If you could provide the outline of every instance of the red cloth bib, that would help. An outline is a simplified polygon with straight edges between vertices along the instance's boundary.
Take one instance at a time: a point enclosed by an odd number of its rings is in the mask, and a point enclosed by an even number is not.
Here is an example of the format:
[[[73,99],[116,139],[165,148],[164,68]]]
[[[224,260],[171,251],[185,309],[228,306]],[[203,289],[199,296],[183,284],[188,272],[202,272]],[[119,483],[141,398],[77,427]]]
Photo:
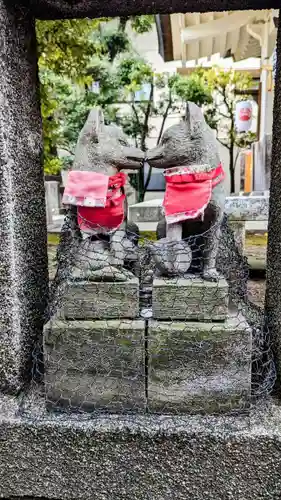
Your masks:
[[[89,232],[108,232],[118,229],[124,220],[124,206],[125,194],[122,193],[121,188],[126,184],[126,175],[120,172],[112,176],[107,176],[103,174],[98,174],[94,172],[87,172],[73,171],[73,175],[70,177],[70,181],[66,187],[65,203],[77,205],[78,223],[81,230]]]
[[[166,218],[168,224],[179,222],[189,219],[195,219],[202,216],[207,206],[210,201],[213,187],[222,181],[225,175],[221,163],[219,166],[209,172],[202,172],[194,173],[188,172],[188,167],[178,168],[176,172],[172,169],[165,172],[166,184],[166,190],[163,204]]]

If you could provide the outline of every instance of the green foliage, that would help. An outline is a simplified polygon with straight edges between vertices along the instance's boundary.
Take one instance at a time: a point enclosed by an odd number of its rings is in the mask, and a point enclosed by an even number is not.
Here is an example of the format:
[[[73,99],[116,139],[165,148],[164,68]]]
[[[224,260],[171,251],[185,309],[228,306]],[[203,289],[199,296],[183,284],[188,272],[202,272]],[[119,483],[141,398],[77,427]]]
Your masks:
[[[100,39],[102,46],[101,52],[104,57],[108,57],[109,61],[113,62],[116,56],[129,50],[130,48],[130,42],[127,34],[123,31],[117,30],[119,31],[108,32],[101,36]]]
[[[152,29],[154,22],[154,16],[152,15],[141,15],[139,16],[132,16],[130,20],[131,20],[131,25],[133,29],[136,33],[143,34],[150,31]]]
[[[116,76],[117,82],[120,86],[124,88],[128,95],[141,89],[141,86],[145,83],[151,83],[153,79],[153,71],[151,66],[146,63],[144,59],[139,57],[133,53],[122,57],[118,63],[117,68]]]
[[[117,113],[107,108],[109,105],[123,98],[124,93],[120,92],[120,79],[113,73],[112,63],[118,55],[130,49],[130,43],[125,32],[127,22],[131,21],[133,29],[139,33],[143,33],[151,29],[153,22],[153,16],[134,16],[121,19],[117,30],[101,30],[101,25],[108,21],[104,19],[92,20],[88,19],[76,20],[37,21],[36,26],[39,62],[39,75],[41,86],[41,104],[43,123],[44,147],[44,168],[47,173],[57,173],[65,163],[70,164],[69,156],[67,162],[58,158],[58,147],[67,149],[72,154],[80,130],[91,107],[97,104],[107,109],[107,119],[112,118]],[[98,82],[100,90],[99,94],[89,91],[92,82]],[[133,90],[136,84],[133,80],[129,84]],[[141,71],[141,65],[139,69],[135,68],[135,74]]]
[[[231,192],[235,192],[235,170],[238,154],[234,157],[234,148],[247,149],[256,139],[256,135],[250,132],[244,133],[240,133],[236,130],[235,123],[235,116],[236,104],[242,99],[239,95],[239,91],[244,91],[243,100],[251,97],[244,94],[252,87],[252,78],[250,73],[235,71],[232,69],[226,70],[215,67],[209,70],[198,69],[196,73],[202,80],[215,97],[214,103],[210,105],[205,112],[206,119],[210,126],[216,130],[218,140],[229,150],[230,164]],[[226,129],[224,136],[220,136],[219,131],[223,129],[222,124],[224,124]]]
[[[46,155],[44,162],[44,170],[45,174],[50,175],[57,175],[59,174],[63,167],[63,161],[61,158],[55,157],[51,157],[48,155]]]
[[[62,103],[71,95],[73,83],[85,85],[91,82],[91,78],[88,74],[88,65],[96,46],[92,37],[93,32],[99,25],[102,20],[84,20],[48,21],[37,21],[36,26],[39,61],[39,74],[41,86],[41,107],[43,123],[44,153],[44,169],[46,173],[58,173],[62,166],[62,162],[57,155],[57,148],[59,144],[61,135]]]
[[[210,88],[204,81],[199,74],[193,73],[188,77],[184,77],[176,74],[176,78],[171,78],[172,82],[171,81],[172,89],[176,96],[182,99],[182,101],[188,101],[193,102],[199,106],[202,106],[213,102],[212,93]]]
[[[46,69],[53,71],[56,74],[79,81],[86,76],[85,71],[89,59],[95,51],[95,43],[93,37],[93,33],[99,25],[102,20],[95,20],[83,19],[80,20],[37,21],[36,27],[39,61],[39,70]]]

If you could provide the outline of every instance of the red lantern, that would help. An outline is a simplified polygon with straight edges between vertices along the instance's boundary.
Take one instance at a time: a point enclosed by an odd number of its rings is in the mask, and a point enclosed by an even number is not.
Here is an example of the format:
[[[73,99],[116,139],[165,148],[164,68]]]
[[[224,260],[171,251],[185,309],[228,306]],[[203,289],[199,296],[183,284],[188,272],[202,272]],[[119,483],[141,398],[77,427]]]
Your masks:
[[[236,104],[236,128],[238,132],[247,132],[250,130],[252,123],[252,105],[250,101],[241,101]]]

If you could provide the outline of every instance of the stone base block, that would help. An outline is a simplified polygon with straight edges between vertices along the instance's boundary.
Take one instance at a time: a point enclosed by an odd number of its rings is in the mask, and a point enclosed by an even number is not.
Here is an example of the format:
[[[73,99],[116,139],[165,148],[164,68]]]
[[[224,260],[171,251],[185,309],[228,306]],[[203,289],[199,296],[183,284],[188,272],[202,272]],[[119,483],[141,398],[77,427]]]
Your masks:
[[[0,498],[31,498],[66,500],[233,500],[280,500],[281,476],[281,410],[280,405],[269,404],[268,408],[253,409],[249,415],[209,417],[199,415],[186,417],[144,416],[137,415],[116,417],[105,415],[95,418],[72,415],[49,415],[41,411],[41,401],[34,400],[31,394],[34,410],[25,416],[12,404],[10,410],[5,403],[3,412],[0,399],[0,428],[1,442],[0,465]]]
[[[148,341],[148,407],[151,412],[157,411],[164,413],[213,413],[238,409],[243,409],[249,406],[251,390],[251,349],[252,339],[251,330],[244,318],[234,312],[225,323],[173,322],[160,322],[152,321],[149,326]]]
[[[60,317],[67,319],[98,319],[133,318],[139,317],[139,281],[136,277],[126,282],[71,282],[64,298],[62,307],[60,313]]]
[[[143,411],[145,406],[144,320],[120,321],[115,320],[103,321],[52,321],[46,325],[44,335],[45,373],[46,400],[48,407],[65,407],[71,410],[102,410],[111,412],[134,411]]]
[[[171,279],[159,278],[154,279],[153,286],[152,306],[153,312],[153,318],[167,320],[185,320],[222,321],[226,319],[228,312],[228,304],[229,300],[228,293],[228,286],[225,279],[221,278],[218,283],[210,282],[206,281],[199,277],[192,277],[188,278],[175,278]]]

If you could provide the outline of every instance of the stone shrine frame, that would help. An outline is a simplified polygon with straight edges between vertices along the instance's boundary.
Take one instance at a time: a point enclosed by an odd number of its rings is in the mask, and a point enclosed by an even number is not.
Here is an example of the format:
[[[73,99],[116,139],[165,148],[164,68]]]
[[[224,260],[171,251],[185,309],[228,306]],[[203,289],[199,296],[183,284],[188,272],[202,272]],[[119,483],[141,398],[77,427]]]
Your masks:
[[[48,296],[47,236],[42,158],[42,132],[38,85],[35,25],[35,18],[56,19],[159,13],[262,9],[279,8],[278,0],[246,0],[242,3],[238,0],[174,0],[121,2],[114,0],[102,3],[96,0],[0,0],[0,62],[1,68],[0,91],[0,232],[1,236],[0,267],[0,393],[18,396],[29,382],[30,367],[34,345],[41,342],[45,311]],[[187,498],[182,486],[181,467],[194,463],[194,471],[189,478],[196,491],[202,490],[202,496],[194,494],[193,498],[225,498],[225,486],[220,480],[211,488],[210,497],[206,493],[207,484],[199,480],[206,477],[206,455],[213,461],[213,468],[230,465],[236,460],[237,468],[232,474],[233,484],[240,485],[246,498],[266,498],[259,489],[264,479],[266,492],[269,488],[268,480],[277,494],[280,477],[274,473],[281,461],[276,445],[269,443],[269,450],[264,454],[263,435],[255,434],[255,452],[262,457],[262,465],[268,460],[263,479],[258,478],[256,466],[250,471],[249,465],[253,452],[247,438],[247,429],[232,452],[220,437],[216,442],[219,421],[205,428],[204,421],[195,422],[185,429],[185,420],[179,420],[174,432],[181,435],[181,446],[169,436],[166,448],[161,449],[161,440],[153,440],[153,431],[162,433],[161,424],[154,420],[155,429],[140,421],[137,431],[144,425],[139,443],[137,437],[120,438],[120,455],[116,451],[111,434],[122,434],[124,427],[116,421],[108,426],[104,419],[98,429],[102,441],[95,441],[97,457],[92,465],[90,434],[97,432],[93,423],[89,424],[89,432],[82,443],[78,442],[80,430],[75,435],[75,424],[69,434],[53,422],[42,422],[40,431],[17,419],[17,399],[4,411],[8,436],[3,449],[4,478],[0,485],[0,497],[27,495],[47,496],[51,498],[87,498],[85,492],[89,486],[107,494],[90,498],[114,498],[109,495],[112,482],[111,471],[107,473],[108,459],[114,464],[114,479],[121,485],[115,498],[149,498],[139,494],[134,482],[126,484],[128,496],[124,496],[121,476],[136,459],[136,450],[140,449],[138,468],[147,471],[147,463],[153,471],[157,471],[153,446],[159,446],[159,458],[156,462],[167,461],[167,448],[171,458],[166,465],[167,474],[164,487],[156,475],[138,476],[139,484],[152,494],[151,498],[170,498],[171,490],[178,499]],[[281,276],[281,29],[279,25],[277,45],[278,58],[275,89],[270,201],[268,239],[266,304],[269,326],[274,343],[279,382],[281,374],[281,304],[280,300]],[[54,475],[45,492],[45,462],[51,467],[68,467],[61,482],[60,474]],[[25,456],[27,449],[34,462],[34,470],[26,473],[22,470],[20,457]],[[89,466],[81,483],[81,452]],[[68,463],[68,453],[63,447],[72,447],[73,433],[78,439]],[[195,455],[190,437],[195,441],[196,432],[200,432]],[[210,432],[214,432],[215,450],[210,443]],[[222,429],[236,436],[230,424]],[[15,475],[10,477],[10,464],[14,461]],[[261,415],[253,424],[262,428]],[[105,478],[94,470],[94,466],[105,473]],[[14,454],[10,444],[16,444],[17,449]],[[177,491],[173,485],[178,473]],[[169,474],[170,468],[174,473],[174,479]],[[250,488],[256,486],[255,495]],[[73,468],[72,461],[79,466]],[[225,482],[230,478],[226,473]]]
[[[2,44],[0,95],[1,99],[0,117],[1,121],[0,135],[1,153],[0,189],[1,211],[1,283],[0,302],[1,308],[0,349],[0,390],[13,394],[18,393],[28,381],[28,375],[34,343],[41,340],[44,315],[48,294],[47,240],[42,159],[42,137],[37,68],[35,18],[48,19],[79,17],[95,17],[157,12],[195,11],[276,8],[278,4],[277,0],[272,0],[269,7],[268,2],[249,0],[242,5],[236,0],[215,3],[205,0],[200,3],[176,0],[171,7],[170,2],[144,2],[140,0],[127,4],[126,8],[114,0],[101,5],[97,0],[24,0],[20,1],[0,0],[0,23]],[[281,64],[278,63],[275,94],[272,161],[272,180],[270,201],[266,304],[271,333],[275,341],[276,361],[279,366],[281,332],[278,319],[281,314],[281,303],[279,306],[279,291],[281,280],[281,259],[279,253],[281,242],[281,204],[279,200],[281,181],[281,146],[280,137],[281,119],[280,86]],[[279,28],[277,51],[281,51],[281,32]]]

